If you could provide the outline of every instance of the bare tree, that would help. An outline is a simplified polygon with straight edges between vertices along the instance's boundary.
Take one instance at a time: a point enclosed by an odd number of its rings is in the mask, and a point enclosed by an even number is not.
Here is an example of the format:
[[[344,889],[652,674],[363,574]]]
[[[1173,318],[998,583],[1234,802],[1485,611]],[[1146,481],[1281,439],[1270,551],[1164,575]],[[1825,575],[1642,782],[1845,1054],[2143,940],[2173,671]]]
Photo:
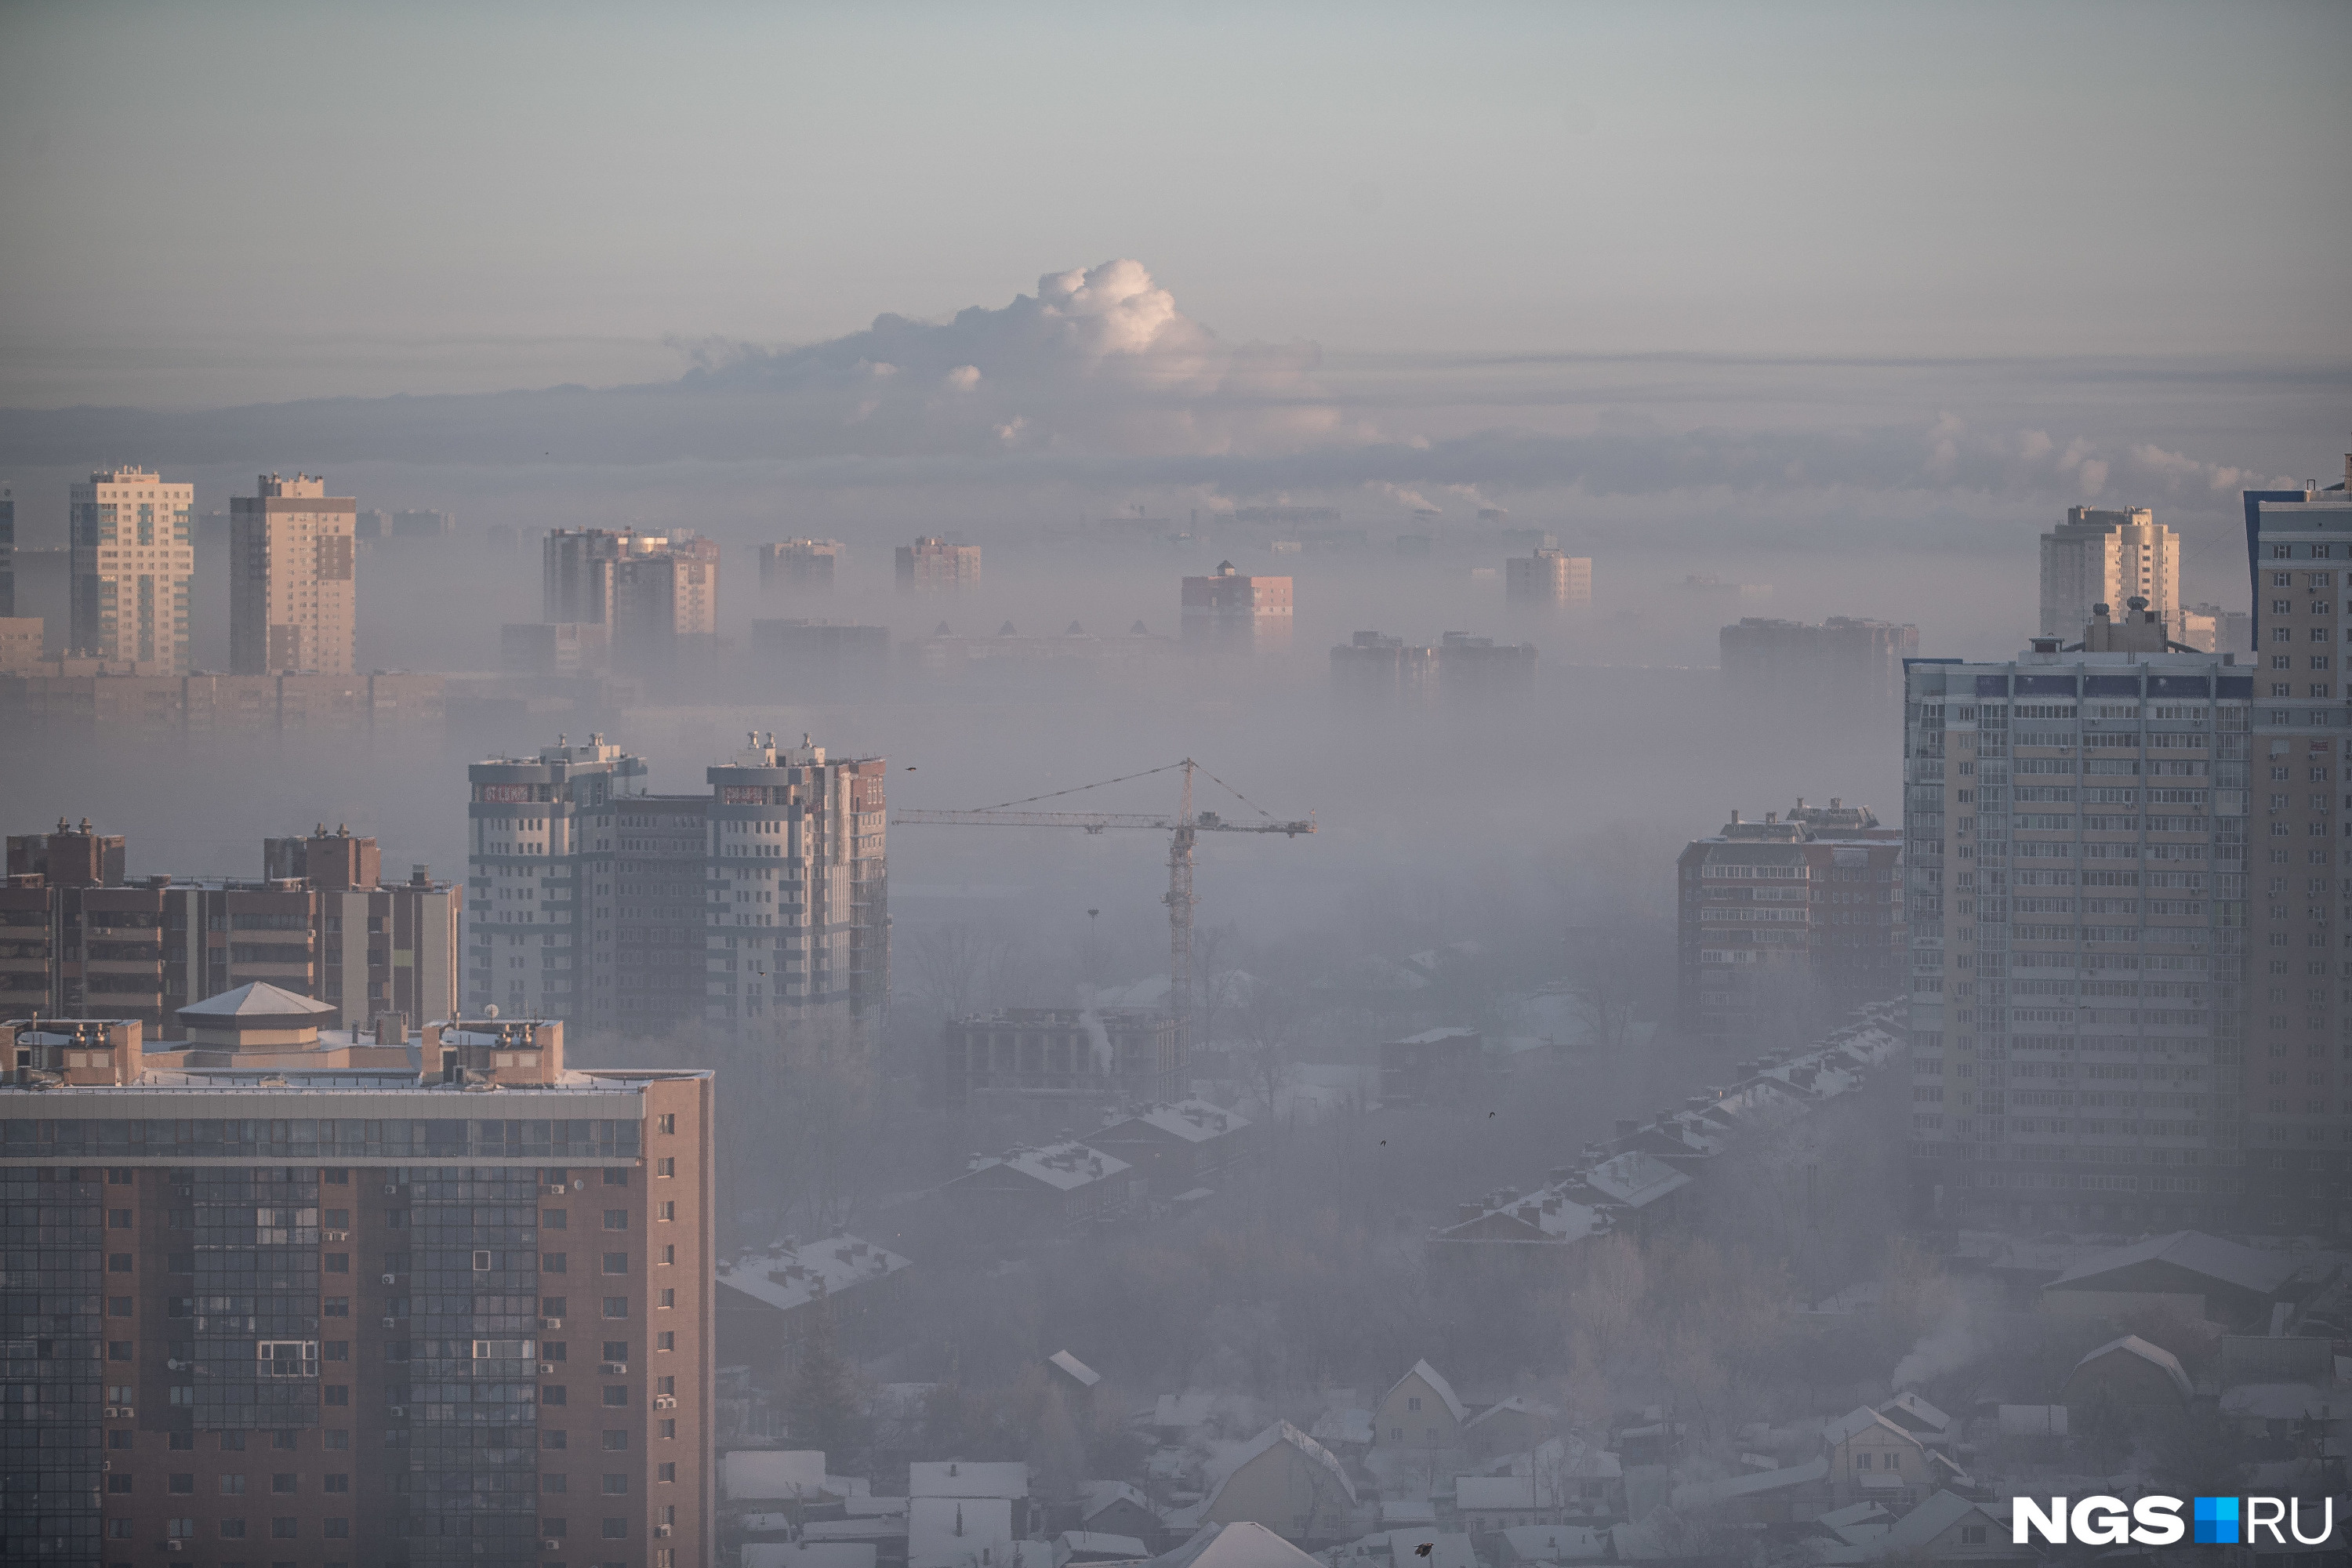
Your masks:
[[[961,1017],[983,1009],[994,1001],[1005,973],[1014,959],[1019,942],[1012,928],[998,923],[971,921],[925,931],[908,939],[904,945],[905,963],[913,993],[948,1017]]]
[[[1269,1116],[1276,1105],[1277,1090],[1289,1080],[1292,1056],[1306,1021],[1306,1012],[1297,988],[1260,978],[1234,1008],[1236,1031],[1244,1048],[1244,1060],[1249,1081],[1260,1095]]]

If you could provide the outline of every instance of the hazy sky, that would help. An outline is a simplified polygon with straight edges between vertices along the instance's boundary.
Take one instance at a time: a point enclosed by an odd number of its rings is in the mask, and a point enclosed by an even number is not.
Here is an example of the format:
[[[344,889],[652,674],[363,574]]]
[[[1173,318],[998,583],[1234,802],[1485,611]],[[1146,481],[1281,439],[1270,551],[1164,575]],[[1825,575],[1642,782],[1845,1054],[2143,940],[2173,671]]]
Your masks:
[[[1315,341],[1329,354],[1647,350],[1864,354],[2248,354],[2339,361],[2351,342],[2352,5],[9,5],[0,29],[0,404],[171,405],[668,378],[685,363],[665,338],[807,342],[856,331],[883,310],[931,319],[1034,290],[1040,274],[1131,256],[1222,340]]]

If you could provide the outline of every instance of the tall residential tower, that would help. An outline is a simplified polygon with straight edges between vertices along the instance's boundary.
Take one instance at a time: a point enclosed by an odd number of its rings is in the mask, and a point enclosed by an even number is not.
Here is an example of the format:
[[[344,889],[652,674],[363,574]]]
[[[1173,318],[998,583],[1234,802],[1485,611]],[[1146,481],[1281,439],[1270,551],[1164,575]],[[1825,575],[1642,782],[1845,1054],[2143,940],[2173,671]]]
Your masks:
[[[163,483],[156,473],[134,468],[95,472],[70,490],[69,531],[71,588],[68,649],[83,656],[153,667],[148,673],[175,675],[186,673],[190,634],[190,587],[194,574],[193,485]]]
[[[2179,537],[2168,526],[2156,523],[2149,509],[2107,510],[2070,507],[2065,522],[2041,537],[2040,633],[2071,639],[2078,635],[2097,603],[2121,607],[2135,596],[2146,598],[2174,640],[2180,640]]]
[[[236,674],[273,674],[303,671],[331,675],[352,674],[355,661],[354,499],[327,497],[323,479],[299,474],[290,481],[273,474],[258,478],[256,496],[231,498],[231,666]]]

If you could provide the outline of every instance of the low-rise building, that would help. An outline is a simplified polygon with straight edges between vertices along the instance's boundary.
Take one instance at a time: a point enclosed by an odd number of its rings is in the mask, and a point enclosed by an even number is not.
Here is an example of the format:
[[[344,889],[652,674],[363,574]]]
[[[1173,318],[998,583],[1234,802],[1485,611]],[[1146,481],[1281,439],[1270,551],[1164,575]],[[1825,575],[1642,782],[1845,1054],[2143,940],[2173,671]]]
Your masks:
[[[750,1365],[755,1379],[774,1387],[797,1363],[799,1349],[821,1315],[842,1340],[854,1347],[866,1343],[903,1300],[908,1259],[855,1237],[839,1234],[804,1244],[789,1236],[761,1250],[742,1252],[718,1264],[715,1313],[720,1365]]]
[[[1041,1147],[1015,1146],[1001,1155],[973,1155],[965,1173],[944,1184],[941,1194],[978,1222],[1002,1224],[1010,1230],[1033,1234],[1061,1231],[1115,1218],[1125,1213],[1132,1198],[1131,1169],[1126,1163],[1079,1143],[1065,1142]]]
[[[1112,1120],[1088,1136],[1088,1144],[1124,1160],[1134,1168],[1138,1195],[1165,1200],[1219,1180],[1248,1155],[1249,1120],[1204,1101],[1186,1100],[1150,1106]]]
[[[1294,1542],[1318,1543],[1347,1539],[1355,1527],[1359,1500],[1355,1485],[1339,1461],[1307,1434],[1285,1420],[1265,1428],[1237,1455],[1200,1505],[1187,1513],[1195,1525],[1257,1524]]]
[[[1138,1009],[1013,1008],[947,1021],[933,1092],[943,1104],[962,1104],[980,1098],[1107,1103],[1165,1102],[1175,1100],[1183,1089],[1185,1059],[1182,1022],[1170,1014]]]
[[[1456,1447],[1469,1412],[1446,1379],[1425,1360],[1417,1362],[1374,1405],[1374,1444],[1412,1448],[1441,1449]]]
[[[1381,1103],[1391,1106],[1458,1099],[1472,1087],[1483,1061],[1484,1039],[1480,1031],[1461,1026],[1443,1026],[1382,1044],[1378,1050]]]

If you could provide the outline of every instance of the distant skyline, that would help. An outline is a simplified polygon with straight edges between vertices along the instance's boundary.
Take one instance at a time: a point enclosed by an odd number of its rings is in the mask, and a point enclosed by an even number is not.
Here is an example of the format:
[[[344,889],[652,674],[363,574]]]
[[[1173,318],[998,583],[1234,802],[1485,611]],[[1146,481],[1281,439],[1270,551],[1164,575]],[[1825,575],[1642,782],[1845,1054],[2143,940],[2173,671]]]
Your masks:
[[[0,161],[7,287],[0,295],[0,406],[206,407],[301,398],[669,380],[704,339],[779,347],[839,339],[887,311],[932,321],[1033,290],[1039,274],[1132,257],[1224,344],[1313,342],[1333,360],[1391,355],[1388,375],[1429,379],[1455,355],[1655,353],[1856,356],[2226,356],[2337,367],[2352,349],[2352,201],[2347,201],[2352,8],[2321,5],[1223,7],[539,7],[14,5],[0,12]]]

